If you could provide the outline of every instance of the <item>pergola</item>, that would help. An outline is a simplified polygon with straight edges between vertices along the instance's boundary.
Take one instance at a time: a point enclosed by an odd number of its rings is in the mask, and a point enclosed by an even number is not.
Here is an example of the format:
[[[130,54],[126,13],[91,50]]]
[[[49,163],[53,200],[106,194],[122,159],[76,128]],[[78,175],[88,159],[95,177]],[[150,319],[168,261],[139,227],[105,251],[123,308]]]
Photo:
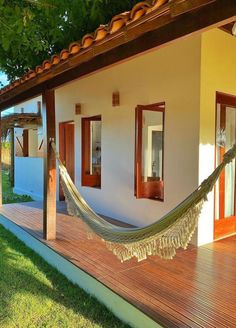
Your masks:
[[[229,32],[232,22],[236,22],[236,0],[174,0],[170,1],[164,0],[155,0],[152,5],[144,2],[136,5],[130,12],[115,16],[109,25],[99,27],[94,34],[85,35],[81,42],[72,43],[68,49],[64,49],[59,55],[55,55],[49,60],[45,60],[42,65],[30,71],[21,78],[0,91],[0,111],[42,94],[42,109],[44,140],[44,206],[43,210],[44,236],[46,240],[56,239],[56,164],[55,155],[50,144],[51,140],[56,138],[55,110],[55,89],[70,81],[92,73],[151,49],[160,47],[177,39],[215,27],[223,27]],[[0,191],[0,203],[2,203],[2,191]]]

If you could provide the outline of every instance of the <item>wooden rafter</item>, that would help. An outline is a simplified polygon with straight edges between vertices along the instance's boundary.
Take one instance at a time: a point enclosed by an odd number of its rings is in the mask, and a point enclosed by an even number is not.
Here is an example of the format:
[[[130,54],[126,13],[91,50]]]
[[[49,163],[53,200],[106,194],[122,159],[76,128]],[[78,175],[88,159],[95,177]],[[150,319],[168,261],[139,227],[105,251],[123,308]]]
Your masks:
[[[17,128],[32,127],[32,126],[36,127],[42,125],[42,119],[40,113],[15,113],[2,117],[2,135],[6,137],[7,134],[10,129]]]
[[[236,22],[236,21],[232,21],[234,22],[231,22],[220,27],[221,30],[225,31],[225,32],[230,34],[233,35],[232,31],[233,27]]]

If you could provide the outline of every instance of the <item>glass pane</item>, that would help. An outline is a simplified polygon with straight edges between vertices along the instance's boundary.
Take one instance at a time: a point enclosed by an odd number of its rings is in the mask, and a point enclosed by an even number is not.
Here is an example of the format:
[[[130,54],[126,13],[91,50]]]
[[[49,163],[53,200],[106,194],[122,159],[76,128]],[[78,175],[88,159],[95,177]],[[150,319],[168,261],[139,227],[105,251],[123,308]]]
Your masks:
[[[234,161],[227,165],[225,169],[225,217],[233,216],[234,214],[235,200],[235,159]],[[236,120],[236,109],[234,108],[227,107],[226,110],[226,114],[225,135],[225,152],[226,152],[234,145],[236,136],[235,133],[236,128],[235,124]]]
[[[221,130],[220,125],[220,104],[217,104],[217,112],[216,131],[216,165],[217,167],[220,163],[220,152],[222,147],[224,147],[223,140],[224,131]],[[218,220],[219,220],[219,215],[220,217],[219,210],[220,203],[219,200],[219,178],[216,183],[216,187],[215,202],[215,219]]]
[[[235,215],[235,160],[227,165],[224,171],[224,176],[221,175],[216,184],[215,205],[215,219],[218,220],[224,218],[230,217]],[[222,159],[224,154],[232,147],[235,142],[236,136],[236,108],[230,107],[226,107],[222,105],[218,104],[217,107],[216,139],[216,165],[218,166]],[[219,189],[221,184],[221,190]]]
[[[145,197],[150,198],[154,198],[163,199],[163,132],[163,112],[147,110],[143,110],[142,123],[142,179],[144,190]]]
[[[90,141],[91,139],[91,145],[90,150],[91,148],[90,159],[90,174],[95,175],[101,175],[101,121],[91,121],[90,130],[91,136]]]

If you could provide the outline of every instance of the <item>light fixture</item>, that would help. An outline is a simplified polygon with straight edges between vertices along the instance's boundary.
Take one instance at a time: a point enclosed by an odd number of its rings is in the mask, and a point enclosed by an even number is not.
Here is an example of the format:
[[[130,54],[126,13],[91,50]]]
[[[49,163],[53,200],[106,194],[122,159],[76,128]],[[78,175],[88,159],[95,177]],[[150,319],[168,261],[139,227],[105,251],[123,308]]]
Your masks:
[[[82,104],[78,103],[76,104],[75,105],[75,115],[80,115],[81,113],[81,105]]]
[[[112,105],[113,107],[118,106],[120,106],[120,95],[118,91],[116,91],[112,93]]]
[[[236,36],[236,22],[235,22],[232,28],[232,32],[233,36]]]

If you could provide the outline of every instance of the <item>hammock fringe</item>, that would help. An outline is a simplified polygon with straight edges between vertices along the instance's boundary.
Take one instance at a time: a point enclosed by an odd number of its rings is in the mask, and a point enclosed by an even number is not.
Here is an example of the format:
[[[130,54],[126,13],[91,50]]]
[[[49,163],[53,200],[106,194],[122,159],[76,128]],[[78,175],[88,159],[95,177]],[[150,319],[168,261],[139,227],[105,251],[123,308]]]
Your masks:
[[[93,211],[85,201],[76,188],[63,164],[58,156],[54,142],[50,142],[58,160],[61,178],[60,180],[65,197],[69,214],[80,218],[86,223],[88,231],[88,237],[92,238],[93,232],[103,240],[110,251],[122,262],[129,260],[134,257],[139,261],[145,260],[149,256],[156,255],[163,259],[167,260],[172,259],[176,255],[176,251],[180,248],[186,249],[192,237],[197,226],[199,217],[204,203],[207,199],[207,195],[212,189],[224,167],[234,159],[236,155],[236,144],[226,153],[222,162],[214,171],[197,189],[175,208],[159,220],[148,226],[141,228],[127,228],[119,227],[108,222]]]

